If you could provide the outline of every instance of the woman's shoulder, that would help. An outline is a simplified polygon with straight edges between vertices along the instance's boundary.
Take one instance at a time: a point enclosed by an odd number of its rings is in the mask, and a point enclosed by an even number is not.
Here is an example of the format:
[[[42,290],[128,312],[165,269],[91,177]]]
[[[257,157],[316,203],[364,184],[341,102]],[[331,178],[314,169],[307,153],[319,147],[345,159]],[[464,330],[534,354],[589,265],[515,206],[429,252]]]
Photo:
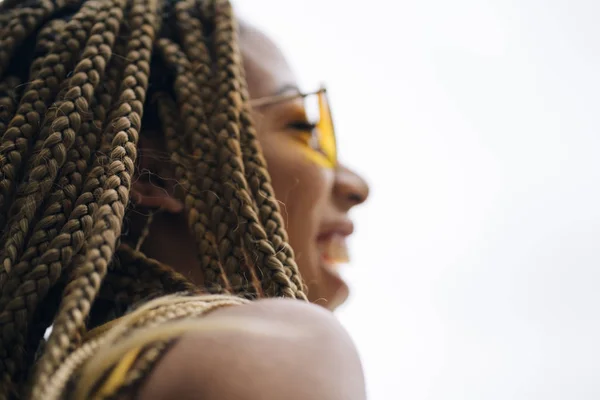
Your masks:
[[[138,398],[146,400],[174,398],[183,399],[223,399],[227,398],[244,399],[364,399],[363,373],[358,355],[350,337],[332,313],[315,305],[295,300],[277,299],[263,299],[236,307],[223,308],[209,314],[204,319],[207,329],[186,333],[168,352],[142,385]]]
[[[145,400],[166,399],[226,398],[245,399],[315,398],[324,399],[364,399],[364,382],[359,358],[350,337],[332,313],[318,306],[297,300],[279,299],[262,299],[251,302],[234,296],[218,295],[190,296],[163,296],[144,304],[129,314],[90,333],[84,346],[73,354],[73,359],[87,358],[73,375],[77,380],[71,383],[73,398],[88,398],[92,395],[114,397],[118,394]]]

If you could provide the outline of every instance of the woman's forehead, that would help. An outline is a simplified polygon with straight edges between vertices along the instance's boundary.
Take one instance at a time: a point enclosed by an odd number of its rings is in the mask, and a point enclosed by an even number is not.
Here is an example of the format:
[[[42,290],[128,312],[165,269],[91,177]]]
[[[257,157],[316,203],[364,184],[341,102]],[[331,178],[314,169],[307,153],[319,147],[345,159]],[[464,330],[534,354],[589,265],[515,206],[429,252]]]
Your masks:
[[[240,46],[244,64],[249,91],[252,98],[257,98],[269,96],[277,93],[284,87],[297,86],[296,78],[283,54],[274,42],[263,33],[245,23],[240,23]]]

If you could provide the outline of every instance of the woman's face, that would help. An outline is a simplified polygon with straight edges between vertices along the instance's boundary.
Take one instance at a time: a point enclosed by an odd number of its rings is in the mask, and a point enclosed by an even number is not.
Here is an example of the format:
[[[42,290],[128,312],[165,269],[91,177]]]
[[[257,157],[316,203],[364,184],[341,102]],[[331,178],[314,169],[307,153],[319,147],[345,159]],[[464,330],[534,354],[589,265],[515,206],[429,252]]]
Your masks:
[[[348,295],[348,288],[338,273],[336,264],[347,261],[346,237],[354,230],[347,213],[352,207],[365,201],[368,194],[368,187],[361,178],[343,166],[325,166],[307,139],[307,130],[298,128],[307,123],[303,100],[299,99],[254,108],[252,115],[274,188],[301,273],[308,286],[308,296],[311,301],[331,309],[343,303]],[[197,261],[195,240],[188,232],[182,204],[173,198],[173,184],[168,181],[161,185],[154,185],[151,179],[141,179],[144,171],[161,171],[162,167],[154,165],[156,158],[152,156],[153,152],[161,150],[159,143],[141,136],[140,176],[133,182],[132,193],[133,202],[146,208],[159,208],[166,211],[155,215],[141,249],[147,255],[169,265],[198,284],[203,284],[203,276]],[[240,41],[249,91],[252,99],[266,98],[284,92],[297,93],[296,80],[282,54],[270,40],[258,31],[244,26]],[[129,218],[129,229],[133,238],[138,235],[147,220],[139,213],[132,212]]]
[[[253,118],[268,166],[277,199],[280,203],[283,216],[301,273],[308,286],[309,300],[332,309],[341,304],[348,297],[348,287],[340,277],[337,264],[348,261],[346,238],[353,232],[353,225],[348,216],[349,209],[367,200],[368,187],[363,179],[343,166],[332,167],[318,161],[319,154],[306,139],[306,111],[302,99],[291,100],[253,108]],[[298,92],[296,80],[282,54],[269,38],[256,30],[243,26],[240,42],[250,97],[256,99],[282,94]]]

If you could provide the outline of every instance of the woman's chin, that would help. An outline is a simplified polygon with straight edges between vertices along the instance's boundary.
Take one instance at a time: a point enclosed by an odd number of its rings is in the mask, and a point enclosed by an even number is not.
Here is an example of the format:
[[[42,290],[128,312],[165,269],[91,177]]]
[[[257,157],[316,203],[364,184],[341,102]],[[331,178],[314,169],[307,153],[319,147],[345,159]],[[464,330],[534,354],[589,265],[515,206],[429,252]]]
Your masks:
[[[328,309],[334,312],[337,308],[345,303],[349,296],[349,289],[348,285],[344,283],[344,284],[336,293],[328,303],[326,307]]]
[[[326,308],[332,311],[339,307],[346,301],[349,296],[349,287],[342,277],[339,272],[339,266],[335,265],[330,265],[326,263],[321,264],[322,272],[322,280],[323,288],[322,292],[325,296],[326,302],[322,305]]]

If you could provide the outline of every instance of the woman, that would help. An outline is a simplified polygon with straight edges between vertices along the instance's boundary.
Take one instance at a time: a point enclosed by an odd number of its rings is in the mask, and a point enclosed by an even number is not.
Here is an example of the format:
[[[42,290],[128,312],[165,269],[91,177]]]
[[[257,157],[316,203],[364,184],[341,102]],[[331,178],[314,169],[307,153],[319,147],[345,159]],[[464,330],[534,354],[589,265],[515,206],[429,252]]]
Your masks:
[[[364,398],[362,375],[353,345],[332,316],[305,303],[273,298],[307,299],[333,309],[347,298],[347,288],[335,270],[336,262],[346,260],[345,239],[353,230],[346,213],[367,198],[367,187],[361,178],[338,164],[332,125],[324,90],[302,95],[282,55],[267,37],[244,25],[239,36],[227,1],[89,0],[31,1],[16,5],[6,2],[0,10],[0,113],[2,141],[0,149],[0,223],[5,226],[0,271],[0,398],[209,398],[269,399],[282,398]],[[316,126],[307,118],[305,104],[313,98],[319,102],[319,117]],[[38,346],[44,332],[52,324],[52,332],[44,346]],[[288,242],[288,231],[298,264]]]

